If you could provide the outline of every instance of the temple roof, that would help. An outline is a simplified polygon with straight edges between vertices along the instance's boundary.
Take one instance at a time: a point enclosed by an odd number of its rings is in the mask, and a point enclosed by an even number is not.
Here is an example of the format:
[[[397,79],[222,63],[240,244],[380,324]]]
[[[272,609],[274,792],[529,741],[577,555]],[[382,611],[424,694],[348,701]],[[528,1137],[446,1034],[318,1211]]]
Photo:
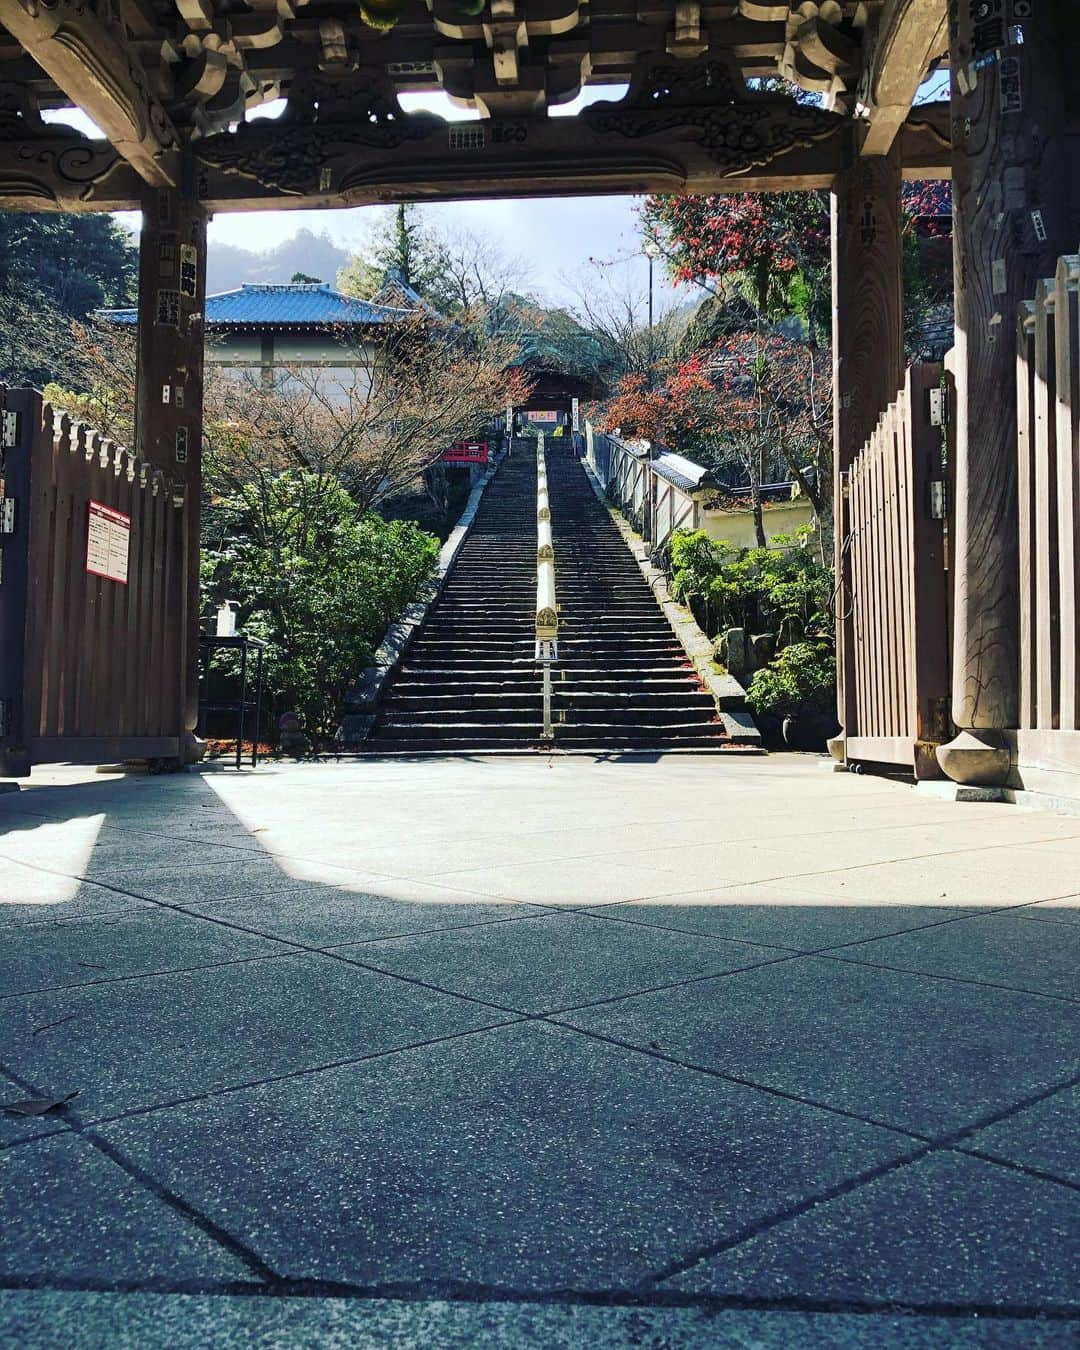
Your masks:
[[[325,283],[311,284],[244,284],[239,288],[207,297],[205,303],[205,320],[207,329],[250,327],[264,329],[282,327],[310,327],[320,329],[338,325],[382,325],[407,318],[410,310],[346,296]],[[100,309],[97,315],[117,323],[133,325],[137,322],[137,309]]]

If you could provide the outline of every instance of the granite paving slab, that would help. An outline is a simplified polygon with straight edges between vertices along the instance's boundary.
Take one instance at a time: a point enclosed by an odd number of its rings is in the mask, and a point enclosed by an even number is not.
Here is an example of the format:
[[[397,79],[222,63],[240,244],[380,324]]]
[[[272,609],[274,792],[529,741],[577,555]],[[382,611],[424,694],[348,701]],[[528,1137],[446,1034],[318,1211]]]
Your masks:
[[[548,861],[535,861],[499,867],[483,867],[448,871],[440,879],[444,884],[474,890],[491,896],[527,903],[583,906],[606,902],[620,902],[678,889],[669,874],[628,859],[620,861],[592,857],[575,860],[566,867],[555,867]]]
[[[0,1062],[42,1090],[59,1094],[79,1089],[79,1115],[89,1120],[412,1044],[504,1021],[506,1016],[474,1003],[363,969],[328,956],[303,954],[248,961],[195,972],[162,975],[29,995],[5,1001],[0,1019]],[[47,1024],[55,1024],[47,1034],[34,1033]]]
[[[145,901],[135,896],[118,892],[103,885],[17,863],[5,862],[0,865],[0,928],[21,924],[51,922],[56,920],[127,911],[145,907]]]
[[[68,1133],[0,1151],[0,1193],[6,1198],[0,1230],[0,1270],[7,1281],[99,1281],[179,1284],[186,1280],[226,1282],[253,1279],[251,1268],[183,1215],[159,1198],[83,1137]]]
[[[150,864],[130,869],[117,868],[108,875],[109,886],[134,895],[180,904],[267,893],[296,887],[298,880],[273,859],[255,856],[227,860],[223,865],[217,861],[203,863],[198,857],[198,850],[189,846],[188,862],[176,861],[167,866]]]
[[[912,1141],[885,1130],[717,1080],[545,1024],[529,1022],[101,1126],[104,1137],[133,1156],[163,1184],[223,1226],[283,1276],[425,1290],[447,1281],[492,1292],[631,1289],[698,1244],[720,1241],[762,1217],[908,1154]]]
[[[963,1303],[989,1308],[1078,1308],[1080,1299],[1075,1273],[1080,1266],[1080,1192],[1053,1182],[1034,1179],[960,1154],[944,1153],[901,1167],[672,1277],[665,1287],[706,1294],[774,1299],[808,1297],[823,1300],[858,1300],[882,1306],[922,1307]]]
[[[684,1307],[598,1306],[574,1303],[286,1297],[264,1298],[148,1293],[137,1295],[32,1290],[0,1291],[0,1324],[23,1347],[61,1344],[69,1350],[140,1350],[150,1346],[175,1350],[270,1350],[317,1346],[324,1350],[478,1350],[518,1350],[527,1345],[552,1350],[720,1350],[841,1350],[887,1346],[892,1350],[991,1350],[1046,1350],[1074,1343],[1069,1326],[1037,1319],[919,1316],[901,1312],[876,1314]]]
[[[37,1095],[18,1084],[5,1074],[0,1073],[0,1148],[28,1139],[42,1137],[64,1131],[67,1127],[63,1119],[52,1113],[35,1116],[25,1116],[7,1111],[6,1107]]]
[[[1047,899],[1074,892],[1079,874],[1075,854],[1043,852],[1036,847],[990,848],[972,848],[965,852],[910,858],[876,865],[847,867],[800,876],[798,884],[832,898],[853,898],[871,903],[895,900],[910,903],[914,897],[923,902],[936,900],[942,904],[992,908]]]
[[[152,905],[135,910],[13,927],[4,937],[1,964],[3,983],[0,998],[42,990],[96,983],[127,976],[192,969],[260,956],[272,956],[289,949],[270,939]],[[5,1006],[0,1000],[0,1017]]]
[[[1027,923],[1008,914],[982,916],[962,924],[948,924],[864,942],[835,954],[837,959],[880,964],[895,968],[964,979],[1080,1001],[1080,928]]]
[[[1080,923],[1080,894],[1043,901],[1017,910],[1017,916],[1038,921],[1056,923],[1075,924]]]
[[[930,1136],[960,1129],[1069,1078],[1077,1063],[1077,1018],[1071,1006],[1044,997],[808,956],[690,986],[643,995],[563,1015],[561,1021],[641,1046],[652,1046],[675,1058]]]
[[[784,955],[772,949],[637,925],[609,922],[590,914],[551,913],[517,921],[366,944],[357,955],[371,965],[528,1013],[540,1013],[772,961]]]
[[[315,947],[330,947],[413,933],[434,931],[536,915],[537,907],[477,898],[475,893],[419,885],[402,887],[396,880],[365,882],[367,889],[358,891],[324,887],[276,892],[250,898],[217,902],[202,908],[197,904],[187,907],[191,913],[201,912],[266,934]]]
[[[811,951],[965,917],[970,912],[956,907],[891,904],[825,903],[821,896],[783,883],[762,883],[634,902],[593,911],[600,916],[712,936],[735,939],[801,951]]]
[[[1045,1173],[1080,1187],[1080,1087],[1073,1086],[1064,1089],[1027,1108],[975,1133],[963,1141],[962,1147]]]

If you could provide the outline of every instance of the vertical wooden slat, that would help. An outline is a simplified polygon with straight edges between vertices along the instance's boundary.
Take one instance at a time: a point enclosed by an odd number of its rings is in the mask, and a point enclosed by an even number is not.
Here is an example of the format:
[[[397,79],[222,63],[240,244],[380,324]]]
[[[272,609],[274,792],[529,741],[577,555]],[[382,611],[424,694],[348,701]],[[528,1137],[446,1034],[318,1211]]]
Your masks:
[[[883,641],[882,601],[885,579],[883,514],[881,505],[883,476],[882,471],[883,447],[887,437],[888,416],[886,412],[879,423],[873,442],[870,482],[870,507],[872,527],[871,582],[870,590],[872,607],[871,611],[872,635],[871,668],[873,697],[872,710],[874,734],[880,735],[883,724],[887,685],[886,669],[888,652]]]
[[[1033,489],[1036,609],[1035,628],[1036,654],[1036,727],[1051,730],[1058,725],[1059,637],[1058,598],[1056,472],[1054,317],[1055,302],[1052,281],[1039,283],[1035,296],[1034,469]]]
[[[1055,278],[1056,448],[1057,510],[1057,541],[1059,568],[1060,658],[1059,681],[1059,723],[1062,729],[1080,730],[1080,507],[1080,323],[1078,319],[1078,288],[1080,284],[1080,255],[1068,255],[1059,259]]]
[[[883,723],[883,734],[893,736],[901,735],[901,712],[903,677],[900,667],[901,657],[901,640],[898,607],[900,585],[899,560],[899,521],[897,511],[897,460],[899,432],[897,406],[895,402],[887,411],[887,433],[883,441],[881,506],[882,514],[884,581],[882,600],[882,624],[887,636],[886,711]]]
[[[38,736],[48,719],[49,685],[45,646],[51,615],[53,564],[46,542],[53,536],[56,505],[55,452],[52,408],[34,394],[27,412],[26,449],[31,458],[30,528],[27,549],[29,565],[24,660],[24,708],[26,712],[26,735]]]
[[[903,414],[898,420],[897,466],[898,480],[897,520],[898,524],[899,572],[898,608],[900,621],[901,648],[898,664],[902,677],[900,735],[917,737],[918,711],[918,679],[916,663],[916,617],[915,574],[916,560],[914,554],[915,513],[920,508],[914,493],[914,442],[912,420],[918,405],[918,388],[913,381],[913,371],[909,368],[905,381]]]
[[[943,776],[933,748],[951,735],[944,713],[949,691],[948,598],[944,562],[944,522],[930,511],[930,483],[941,480],[941,429],[930,424],[929,392],[940,385],[942,370],[937,364],[913,368],[909,374],[909,415],[907,421],[909,438],[911,555],[910,572],[911,617],[909,630],[912,650],[911,702],[913,710],[914,766],[918,778],[938,778]]]
[[[1034,502],[1035,458],[1034,392],[1035,365],[1034,356],[1036,316],[1034,302],[1027,302],[1021,306],[1018,318],[1017,352],[1018,508],[1019,545],[1019,723],[1022,728],[1034,728],[1036,724],[1035,615],[1036,607],[1035,574]]]

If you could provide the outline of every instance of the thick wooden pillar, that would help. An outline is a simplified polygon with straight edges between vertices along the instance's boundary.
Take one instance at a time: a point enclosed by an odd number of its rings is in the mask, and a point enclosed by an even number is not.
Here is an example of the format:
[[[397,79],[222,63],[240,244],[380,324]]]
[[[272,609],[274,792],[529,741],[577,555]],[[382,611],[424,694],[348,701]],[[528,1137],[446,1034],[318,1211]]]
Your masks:
[[[196,735],[198,704],[199,568],[204,338],[207,215],[190,186],[192,180],[185,174],[179,188],[147,188],[144,194],[139,267],[136,450],[140,456],[165,472],[185,492],[185,568],[187,580],[180,678],[183,684],[185,758],[200,758]]]
[[[950,30],[956,343],[955,347],[956,489],[953,520],[954,616],[952,717],[961,734],[938,752],[942,768],[959,783],[1002,784],[1010,768],[1002,732],[1018,724],[1018,586],[1016,358],[1017,308],[1033,298],[1040,278],[1053,278],[1058,255],[1074,252],[1080,237],[1080,87],[1075,83],[1080,36],[1075,0],[1043,0],[1021,7],[1011,0],[956,4]]]
[[[830,748],[842,760],[847,732],[854,734],[853,632],[850,617],[851,582],[844,493],[845,473],[873,430],[881,414],[898,395],[904,372],[901,216],[901,162],[898,144],[888,155],[859,158],[834,181],[831,197],[833,321],[834,527],[837,590],[838,716],[843,731]]]

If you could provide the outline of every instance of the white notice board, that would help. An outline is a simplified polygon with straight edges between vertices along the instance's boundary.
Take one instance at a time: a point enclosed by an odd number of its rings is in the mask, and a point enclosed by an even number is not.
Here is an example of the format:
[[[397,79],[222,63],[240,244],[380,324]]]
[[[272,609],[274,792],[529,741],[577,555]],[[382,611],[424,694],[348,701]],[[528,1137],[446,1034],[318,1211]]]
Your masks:
[[[125,584],[128,580],[129,551],[131,520],[129,516],[94,500],[90,500],[88,506],[88,527],[86,568],[87,572]]]

